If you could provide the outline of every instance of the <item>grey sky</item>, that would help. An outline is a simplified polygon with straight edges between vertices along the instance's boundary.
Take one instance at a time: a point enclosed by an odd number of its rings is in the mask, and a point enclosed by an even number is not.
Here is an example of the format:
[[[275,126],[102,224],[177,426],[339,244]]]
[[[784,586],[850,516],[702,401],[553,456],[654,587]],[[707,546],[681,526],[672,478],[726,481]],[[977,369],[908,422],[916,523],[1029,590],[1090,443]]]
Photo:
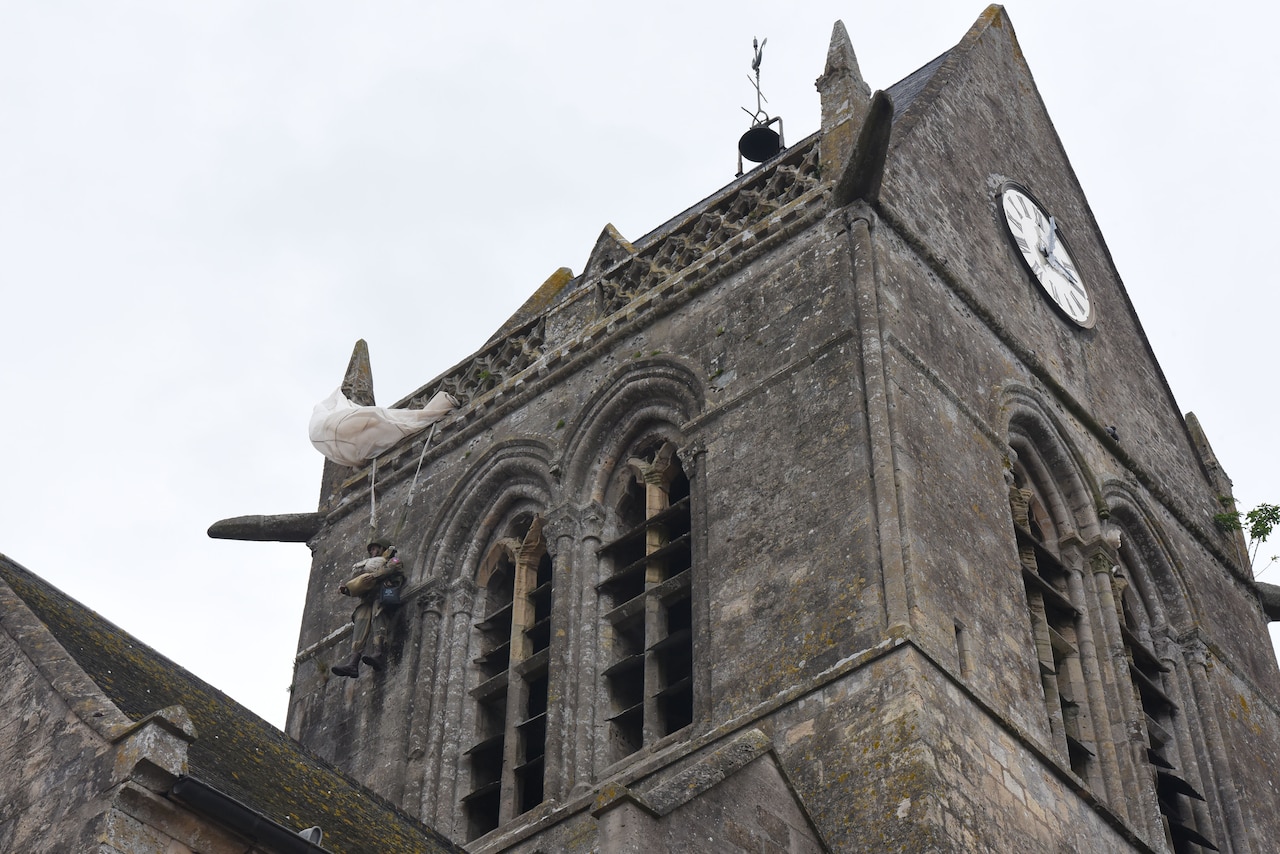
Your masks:
[[[961,2],[506,3],[160,2],[0,2],[0,291],[3,295],[0,549],[276,723],[282,723],[309,556],[305,546],[209,541],[204,529],[227,515],[314,510],[322,462],[305,437],[310,408],[338,384],[355,339],[369,340],[379,403],[396,402],[477,348],[556,267],[580,269],[605,222],[635,239],[734,178],[734,142],[746,127],[752,36],[767,37],[762,88],[793,142],[816,129],[820,115],[813,80],[821,73],[833,21],[844,19],[870,86],[883,89],[959,41],[983,7]],[[1039,87],[1181,409],[1197,412],[1244,505],[1280,500],[1274,385],[1277,233],[1275,149],[1278,18],[1274,4],[1144,4],[1078,1],[1068,4],[1013,2],[1007,7]],[[1122,442],[1143,438],[1123,425]]]

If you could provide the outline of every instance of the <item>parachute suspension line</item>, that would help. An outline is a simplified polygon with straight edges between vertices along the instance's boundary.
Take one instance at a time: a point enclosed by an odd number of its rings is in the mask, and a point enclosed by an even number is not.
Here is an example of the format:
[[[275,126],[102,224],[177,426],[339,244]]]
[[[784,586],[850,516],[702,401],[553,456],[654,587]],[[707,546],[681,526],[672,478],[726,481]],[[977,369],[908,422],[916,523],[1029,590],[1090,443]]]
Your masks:
[[[392,535],[393,540],[398,541],[410,508],[412,507],[421,470],[428,450],[434,437],[438,424],[433,423],[423,444],[415,472],[405,504],[401,510]]]
[[[376,488],[377,462],[377,457],[374,457],[371,462],[370,475],[370,528],[371,532],[376,532],[377,528],[377,505],[375,492]]]
[[[408,496],[406,506],[412,506],[421,469],[423,465],[427,451],[430,445],[436,431],[436,424],[432,423],[427,438],[425,439]]]

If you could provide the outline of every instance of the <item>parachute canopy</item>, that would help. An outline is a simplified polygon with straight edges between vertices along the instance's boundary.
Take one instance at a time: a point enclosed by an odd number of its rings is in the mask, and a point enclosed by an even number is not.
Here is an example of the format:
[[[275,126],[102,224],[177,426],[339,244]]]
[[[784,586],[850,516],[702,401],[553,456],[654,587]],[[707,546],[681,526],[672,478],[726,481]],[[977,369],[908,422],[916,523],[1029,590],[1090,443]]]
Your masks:
[[[404,438],[423,429],[440,420],[458,405],[457,400],[444,391],[439,392],[421,409],[394,409],[375,406],[361,406],[350,401],[339,388],[314,408],[309,425],[309,436],[312,443],[327,459],[344,466],[356,466],[383,453]]]

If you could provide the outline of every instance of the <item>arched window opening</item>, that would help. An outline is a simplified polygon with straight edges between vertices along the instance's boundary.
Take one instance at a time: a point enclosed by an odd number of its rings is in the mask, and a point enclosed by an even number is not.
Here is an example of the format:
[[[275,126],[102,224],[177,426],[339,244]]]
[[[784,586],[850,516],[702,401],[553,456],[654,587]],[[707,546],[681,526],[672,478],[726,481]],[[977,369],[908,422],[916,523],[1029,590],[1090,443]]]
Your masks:
[[[1015,465],[1009,490],[1010,504],[1018,546],[1020,567],[1043,697],[1051,732],[1058,749],[1078,776],[1087,780],[1095,754],[1083,668],[1079,651],[1078,628],[1083,613],[1072,600],[1067,567],[1059,556],[1054,520],[1047,509],[1042,490],[1031,481],[1024,467]]]
[[[608,573],[597,589],[604,601],[608,656],[603,675],[609,701],[610,759],[620,759],[669,734],[688,726],[693,719],[690,483],[669,441],[643,447],[627,461],[625,487],[616,505],[619,536],[601,547],[599,555],[607,561]]]
[[[1189,854],[1198,850],[1220,850],[1197,829],[1192,801],[1205,801],[1204,796],[1186,780],[1180,767],[1182,753],[1177,742],[1178,727],[1175,718],[1181,712],[1173,697],[1171,669],[1160,659],[1150,641],[1151,620],[1141,596],[1130,582],[1137,578],[1123,557],[1113,576],[1115,595],[1130,677],[1138,699],[1148,739],[1146,757],[1155,788],[1166,838],[1175,854]]]
[[[477,683],[471,693],[476,705],[476,740],[466,754],[471,773],[471,791],[463,799],[470,840],[483,835],[508,820],[535,807],[544,800],[546,732],[549,689],[549,648],[551,635],[552,561],[543,538],[541,516],[519,515],[510,525],[510,535],[492,545],[481,567],[479,582],[484,592],[480,620],[474,625],[480,654],[474,661]]]

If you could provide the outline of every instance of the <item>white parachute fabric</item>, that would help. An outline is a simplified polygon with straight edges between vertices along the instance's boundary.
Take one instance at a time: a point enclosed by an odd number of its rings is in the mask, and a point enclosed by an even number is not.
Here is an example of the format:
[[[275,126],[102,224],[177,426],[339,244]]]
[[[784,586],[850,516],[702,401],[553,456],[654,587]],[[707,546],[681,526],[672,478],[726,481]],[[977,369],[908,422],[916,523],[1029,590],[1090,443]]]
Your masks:
[[[309,425],[309,436],[313,446],[329,460],[344,466],[356,466],[388,450],[404,438],[423,429],[440,420],[459,404],[446,392],[440,391],[421,409],[394,409],[375,406],[361,406],[350,401],[339,388],[314,408]]]

